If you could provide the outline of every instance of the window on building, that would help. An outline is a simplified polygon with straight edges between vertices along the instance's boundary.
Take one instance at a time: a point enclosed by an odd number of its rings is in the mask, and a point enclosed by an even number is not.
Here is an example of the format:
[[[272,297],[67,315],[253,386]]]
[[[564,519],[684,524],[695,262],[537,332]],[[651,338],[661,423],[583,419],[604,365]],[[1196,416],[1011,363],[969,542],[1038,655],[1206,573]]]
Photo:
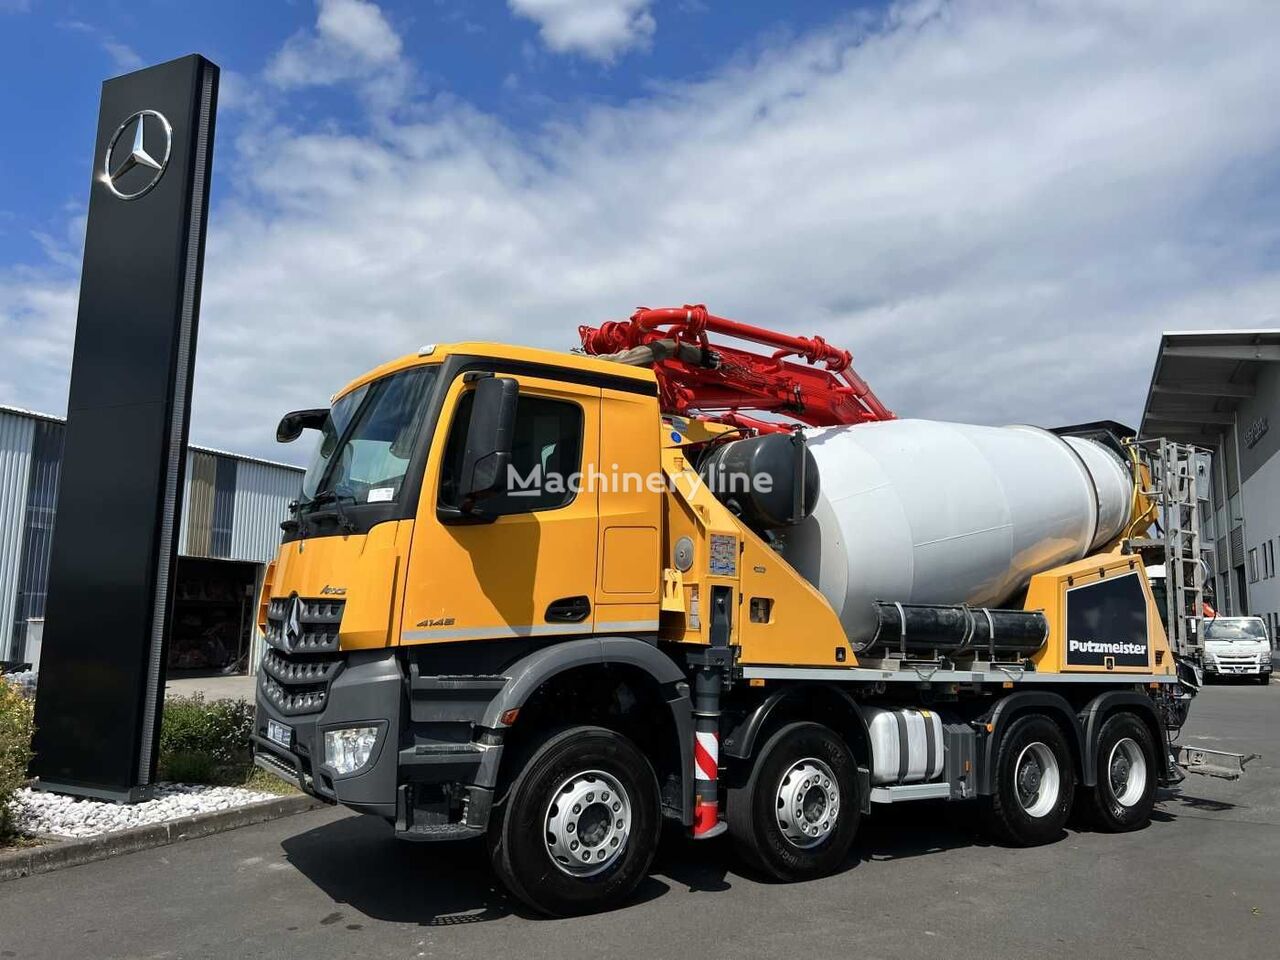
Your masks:
[[[1249,582],[1257,582],[1259,578],[1258,567],[1258,553],[1257,548],[1250,548],[1248,555],[1248,566]]]

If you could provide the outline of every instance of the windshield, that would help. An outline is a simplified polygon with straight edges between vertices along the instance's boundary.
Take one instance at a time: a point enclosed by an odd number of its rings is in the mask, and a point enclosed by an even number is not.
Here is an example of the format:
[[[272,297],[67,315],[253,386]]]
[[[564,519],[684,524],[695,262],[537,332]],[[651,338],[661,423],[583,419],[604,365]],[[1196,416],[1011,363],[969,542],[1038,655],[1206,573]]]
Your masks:
[[[338,499],[357,504],[394,502],[398,497],[411,456],[423,405],[439,370],[435,365],[414,367],[357,388],[336,401],[323,427],[317,451],[303,479],[304,507],[309,501]]]
[[[1216,618],[1211,620],[1206,620],[1205,639],[1210,640],[1266,640],[1267,636],[1264,623],[1258,619],[1232,619]]]

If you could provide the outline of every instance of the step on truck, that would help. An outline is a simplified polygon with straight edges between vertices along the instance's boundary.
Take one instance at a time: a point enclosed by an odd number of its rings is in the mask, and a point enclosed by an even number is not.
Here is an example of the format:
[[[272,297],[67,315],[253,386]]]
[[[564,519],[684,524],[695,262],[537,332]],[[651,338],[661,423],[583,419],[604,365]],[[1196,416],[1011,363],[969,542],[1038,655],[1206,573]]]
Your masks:
[[[1138,443],[1116,423],[1052,430],[897,419],[852,368],[849,354],[816,337],[786,336],[685,306],[580,329],[583,349],[570,354],[477,342],[428,346],[358,377],[322,408],[291,412],[279,422],[279,441],[317,431],[316,451],[262,591],[259,619],[266,640],[257,687],[255,761],[321,799],[386,819],[400,838],[424,841],[482,838],[496,874],[513,895],[547,915],[568,915],[621,904],[647,873],[665,821],[697,841],[724,834],[754,872],[788,882],[836,871],[873,806],[930,799],[977,803],[994,836],[1013,846],[1055,841],[1074,807],[1107,832],[1146,825],[1157,786],[1180,778],[1171,744],[1199,684],[1188,650],[1200,609],[1158,610],[1140,547],[1160,546],[1152,521],[1187,502],[1175,479],[1191,450]]]

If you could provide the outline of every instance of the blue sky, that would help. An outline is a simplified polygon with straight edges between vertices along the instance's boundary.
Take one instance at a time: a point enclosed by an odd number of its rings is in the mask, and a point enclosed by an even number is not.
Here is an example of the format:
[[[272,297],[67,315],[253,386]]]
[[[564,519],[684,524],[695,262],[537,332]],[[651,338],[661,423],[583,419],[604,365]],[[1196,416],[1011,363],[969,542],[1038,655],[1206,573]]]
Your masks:
[[[1273,106],[1280,79],[1280,21],[1270,0],[1216,6],[1147,0],[910,0],[885,5],[720,3],[709,0],[309,0],[242,2],[0,0],[0,403],[64,411],[99,82],[119,72],[198,50],[224,68],[193,417],[193,439],[210,445],[296,459],[305,452],[273,446],[271,429],[282,410],[315,405],[364,369],[427,342],[474,338],[570,348],[578,324],[625,316],[638,304],[706,302],[716,313],[830,339],[853,350],[858,369],[898,413],[984,423],[1138,419],[1161,329],[1275,326],[1280,315],[1280,114]]]
[[[0,155],[0,179],[23,187],[0,199],[0,264],[40,260],[48,238],[62,233],[67,213],[85,205],[100,82],[108,77],[193,52],[204,54],[236,77],[236,88],[252,83],[290,37],[306,32],[317,20],[311,0],[146,0],[93,2],[57,0],[0,0],[0,67],[7,82],[0,86],[0,116],[23,136],[14,136]],[[636,6],[656,10],[662,17],[631,46],[581,44],[558,53],[539,38],[540,23],[515,13],[500,0],[402,0],[378,5],[417,69],[411,86],[419,96],[456,95],[519,131],[530,131],[550,121],[573,116],[590,103],[625,103],[664,83],[709,74],[731,58],[850,14],[851,5],[817,0],[792,6],[760,1],[716,5],[692,1]],[[350,87],[325,85],[298,91],[290,106],[313,124],[328,123],[358,131],[367,125],[365,105]],[[223,140],[238,135],[240,112],[223,109],[220,119]]]

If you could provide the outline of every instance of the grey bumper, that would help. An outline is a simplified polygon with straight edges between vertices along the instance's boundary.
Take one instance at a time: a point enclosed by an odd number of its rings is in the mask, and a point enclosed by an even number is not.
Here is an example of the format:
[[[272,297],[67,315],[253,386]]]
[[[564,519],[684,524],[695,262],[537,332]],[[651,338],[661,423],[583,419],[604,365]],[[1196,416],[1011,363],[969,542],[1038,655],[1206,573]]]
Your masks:
[[[448,839],[485,832],[502,750],[501,742],[471,743],[474,724],[494,691],[480,691],[478,704],[465,703],[430,689],[415,675],[409,684],[394,651],[353,652],[328,689],[324,710],[316,714],[286,715],[258,690],[255,724],[255,763],[316,798],[394,821],[398,831],[415,839]],[[342,777],[323,761],[323,734],[328,729],[376,724],[381,730],[372,758],[361,771]],[[267,738],[268,720],[284,724],[293,731],[288,748]]]
[[[398,661],[390,650],[352,654],[330,686],[324,710],[316,714],[288,715],[280,711],[263,694],[260,679],[255,718],[255,763],[287,779],[316,798],[391,819],[396,813],[397,764],[403,679]],[[342,777],[323,762],[323,731],[357,725],[377,725],[381,730],[371,758],[362,770]],[[292,729],[291,745],[287,748],[267,738],[268,720],[276,721]]]

